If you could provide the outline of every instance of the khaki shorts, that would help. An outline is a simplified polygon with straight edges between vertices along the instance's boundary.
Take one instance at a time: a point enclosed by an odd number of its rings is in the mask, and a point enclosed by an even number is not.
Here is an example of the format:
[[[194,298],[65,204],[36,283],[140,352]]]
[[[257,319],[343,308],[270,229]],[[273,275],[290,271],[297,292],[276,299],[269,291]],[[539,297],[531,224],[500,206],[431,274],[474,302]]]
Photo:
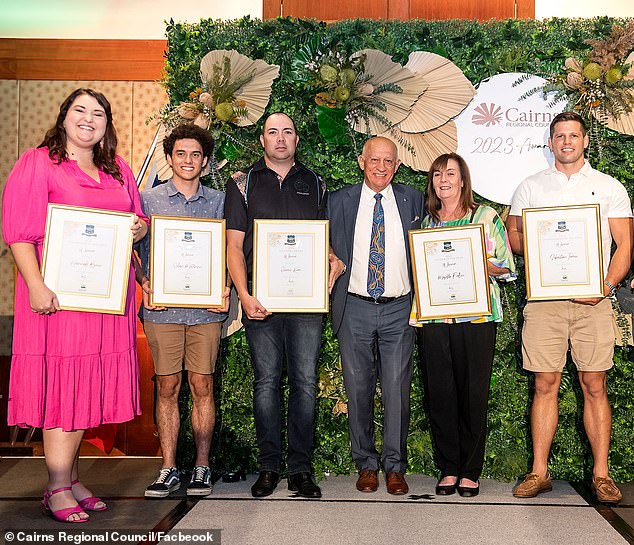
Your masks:
[[[594,307],[568,301],[552,301],[528,302],[524,310],[524,322],[522,334],[523,369],[535,372],[561,372],[564,368],[568,347],[578,371],[605,371],[612,367],[615,340],[613,326],[613,314],[610,299],[604,299]]]
[[[200,374],[213,374],[218,354],[222,326],[221,322],[194,325],[154,323],[146,320],[143,325],[154,363],[156,375],[169,375],[182,372],[184,360],[186,370]]]

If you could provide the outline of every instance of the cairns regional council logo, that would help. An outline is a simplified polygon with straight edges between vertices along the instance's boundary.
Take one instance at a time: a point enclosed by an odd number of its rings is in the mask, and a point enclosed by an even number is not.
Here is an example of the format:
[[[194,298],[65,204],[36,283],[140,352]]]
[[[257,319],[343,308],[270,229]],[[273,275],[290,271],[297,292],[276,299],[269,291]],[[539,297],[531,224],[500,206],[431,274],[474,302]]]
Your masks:
[[[502,108],[494,103],[482,103],[474,109],[474,113],[472,116],[472,122],[476,125],[484,125],[487,127],[494,125],[500,125],[502,121]]]
[[[497,125],[511,127],[547,127],[553,119],[555,114],[551,112],[539,112],[531,110],[524,111],[516,107],[510,107],[505,110],[500,106],[492,102],[488,103],[483,102],[474,109],[471,120],[474,125],[489,127]]]

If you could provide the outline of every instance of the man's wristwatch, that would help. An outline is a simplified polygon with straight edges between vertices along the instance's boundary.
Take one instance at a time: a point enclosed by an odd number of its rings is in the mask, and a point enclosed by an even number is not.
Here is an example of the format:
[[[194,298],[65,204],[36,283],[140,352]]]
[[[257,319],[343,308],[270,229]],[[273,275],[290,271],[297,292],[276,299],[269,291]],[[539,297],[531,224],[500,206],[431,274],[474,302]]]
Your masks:
[[[604,285],[608,287],[610,291],[607,297],[614,297],[616,294],[617,289],[617,285],[614,284],[607,280],[604,280]]]

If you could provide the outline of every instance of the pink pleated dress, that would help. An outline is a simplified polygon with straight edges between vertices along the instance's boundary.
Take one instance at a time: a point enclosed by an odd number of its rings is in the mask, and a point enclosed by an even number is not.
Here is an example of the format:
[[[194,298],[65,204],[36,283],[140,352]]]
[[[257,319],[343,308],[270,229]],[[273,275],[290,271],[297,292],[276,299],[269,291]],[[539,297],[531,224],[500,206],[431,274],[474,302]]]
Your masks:
[[[27,287],[22,277],[18,275],[15,292],[15,316],[8,405],[8,425],[58,428],[69,431],[93,428],[103,424],[125,422],[140,414],[139,371],[136,350],[136,328],[134,271],[131,265],[125,312],[123,316],[63,310],[51,315],[40,315],[31,311]],[[48,148],[28,149],[19,159],[8,178],[2,201],[2,233],[7,244],[22,242],[34,244],[40,262],[42,253],[48,202],[129,212],[134,212],[147,221],[142,211],[138,190],[131,170],[121,158],[116,158],[124,180],[124,185],[101,170],[99,184],[80,169],[75,161],[65,161],[57,165],[48,158]]]

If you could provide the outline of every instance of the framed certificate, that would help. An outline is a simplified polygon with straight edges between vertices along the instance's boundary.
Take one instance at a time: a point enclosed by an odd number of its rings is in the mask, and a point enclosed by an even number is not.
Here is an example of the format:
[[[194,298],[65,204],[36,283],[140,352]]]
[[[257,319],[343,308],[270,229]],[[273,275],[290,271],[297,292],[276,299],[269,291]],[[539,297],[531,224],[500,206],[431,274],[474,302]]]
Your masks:
[[[225,243],[225,219],[195,218],[153,215],[151,219],[150,268],[150,282],[153,292],[150,297],[150,305],[170,307],[217,308],[224,306],[223,296],[226,278]]]
[[[328,312],[328,272],[329,226],[328,220],[269,220],[255,219],[254,224],[253,263],[253,294],[268,311],[275,312]]]
[[[42,273],[46,286],[56,293],[61,309],[124,315],[129,276],[133,236],[130,229],[134,220],[134,213],[111,211],[49,203],[48,208],[42,260]]]
[[[442,227],[409,231],[409,240],[413,266],[415,291],[417,307],[417,318],[425,320],[490,315],[491,308],[484,236],[484,227],[478,223],[455,227]]]
[[[527,293],[527,300],[547,300],[604,297],[600,210],[598,204],[560,207],[531,208],[524,209],[522,214]]]

